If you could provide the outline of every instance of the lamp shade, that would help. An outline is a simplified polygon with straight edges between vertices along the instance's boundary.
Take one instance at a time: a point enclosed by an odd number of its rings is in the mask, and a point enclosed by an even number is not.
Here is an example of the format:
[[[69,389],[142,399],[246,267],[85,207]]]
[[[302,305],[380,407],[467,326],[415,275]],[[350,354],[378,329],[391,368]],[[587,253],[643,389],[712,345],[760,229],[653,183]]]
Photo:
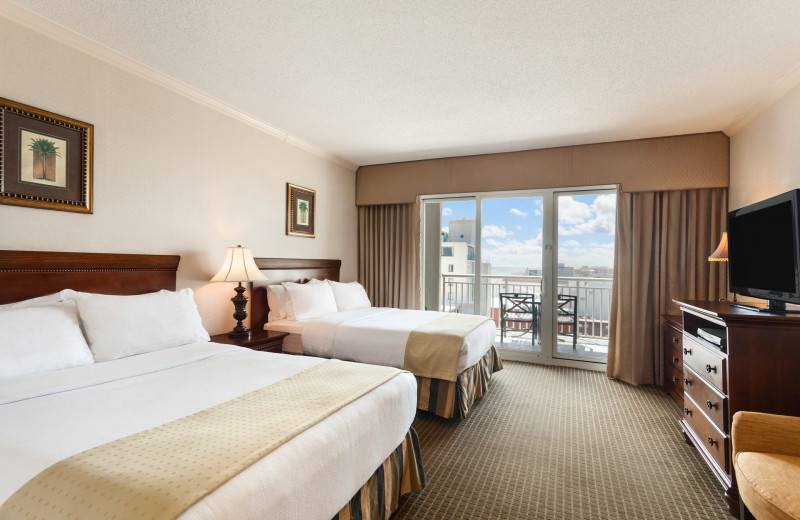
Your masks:
[[[727,232],[723,232],[720,242],[718,246],[714,252],[708,257],[708,260],[714,262],[723,262],[728,261],[728,245]]]
[[[250,249],[240,246],[234,247],[228,247],[223,266],[219,271],[211,280],[211,282],[243,282],[261,280],[266,280],[267,278],[259,269],[256,265]]]

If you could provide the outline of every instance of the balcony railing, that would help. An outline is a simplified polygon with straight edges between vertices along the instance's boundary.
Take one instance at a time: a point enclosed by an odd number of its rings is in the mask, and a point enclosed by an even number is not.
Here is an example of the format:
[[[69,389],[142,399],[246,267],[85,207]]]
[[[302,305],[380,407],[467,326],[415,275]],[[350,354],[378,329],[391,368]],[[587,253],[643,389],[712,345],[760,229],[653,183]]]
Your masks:
[[[558,277],[557,293],[577,296],[578,334],[582,337],[608,340],[608,335],[612,284],[613,278],[573,277]],[[480,296],[482,305],[480,313],[494,320],[498,327],[500,326],[500,293],[516,293],[533,294],[537,300],[541,300],[542,276],[506,275],[482,275]],[[474,275],[444,274],[442,279],[440,311],[466,313],[472,314],[476,311]]]

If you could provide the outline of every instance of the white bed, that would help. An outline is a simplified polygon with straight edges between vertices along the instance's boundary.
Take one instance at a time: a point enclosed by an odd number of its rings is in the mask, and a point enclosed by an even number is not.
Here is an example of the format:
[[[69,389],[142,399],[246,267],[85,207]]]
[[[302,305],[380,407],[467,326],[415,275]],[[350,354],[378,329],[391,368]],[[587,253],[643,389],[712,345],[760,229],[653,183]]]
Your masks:
[[[0,429],[0,505],[42,471],[85,450],[174,421],[283,380],[325,362],[317,358],[265,353],[228,345],[209,343],[190,290],[175,291],[175,276],[179,260],[178,256],[48,252],[0,250]],[[377,497],[390,513],[398,507],[399,494],[422,489],[424,481],[416,436],[410,427],[416,411],[416,381],[412,374],[400,372],[300,433],[244,469],[183,512],[182,519],[237,518],[330,519],[343,509],[378,519],[384,509],[365,500],[367,510],[355,504],[361,494]],[[302,410],[309,397],[300,393],[285,400]],[[402,485],[397,478],[400,465],[407,470]],[[84,292],[60,291],[66,287]],[[373,493],[383,488],[385,495]]]
[[[95,446],[197,412],[285,378],[323,361],[316,358],[264,353],[211,343],[197,343],[60,371],[5,379],[0,386],[0,459],[4,464],[0,476],[0,503],[39,472],[62,459]],[[404,438],[413,421],[416,405],[416,382],[410,374],[402,373],[294,438],[217,489],[184,513],[182,519],[234,518],[329,519],[337,513]]]
[[[285,320],[269,321],[264,325],[264,329],[287,332],[295,337],[300,336],[303,354],[313,356],[338,359],[403,368],[406,343],[412,330],[445,315],[441,312],[408,310],[374,307],[333,313],[303,321]],[[491,349],[496,333],[494,321],[488,320],[468,334],[463,341],[459,355],[458,366],[459,373],[476,364]],[[284,347],[288,352],[297,348]],[[289,341],[296,345],[296,338]]]

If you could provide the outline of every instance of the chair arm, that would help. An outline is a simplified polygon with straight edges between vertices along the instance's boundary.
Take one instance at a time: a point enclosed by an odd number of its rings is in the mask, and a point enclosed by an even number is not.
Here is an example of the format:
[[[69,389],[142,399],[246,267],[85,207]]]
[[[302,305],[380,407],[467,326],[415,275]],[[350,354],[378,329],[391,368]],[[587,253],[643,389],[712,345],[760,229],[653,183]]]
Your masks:
[[[734,460],[738,453],[746,452],[773,453],[794,456],[800,456],[800,417],[786,416],[761,413],[740,411],[733,416],[732,435]]]

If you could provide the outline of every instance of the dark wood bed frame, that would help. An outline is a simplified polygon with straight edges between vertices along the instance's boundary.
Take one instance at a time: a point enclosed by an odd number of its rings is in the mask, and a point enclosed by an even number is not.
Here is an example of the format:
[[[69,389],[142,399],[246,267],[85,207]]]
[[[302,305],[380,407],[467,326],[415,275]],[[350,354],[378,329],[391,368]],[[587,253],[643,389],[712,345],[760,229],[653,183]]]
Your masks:
[[[321,259],[293,259],[271,258],[255,258],[256,264],[268,280],[253,282],[251,297],[251,330],[263,330],[264,325],[268,320],[269,308],[266,293],[267,286],[287,282],[303,283],[315,278],[322,280],[327,279],[339,281],[340,277],[341,260]]]
[[[176,272],[181,257],[174,255],[110,254],[98,253],[0,250],[0,304],[11,303],[60,291],[67,288],[79,291],[120,295],[141,294],[165,289],[176,290]]]

